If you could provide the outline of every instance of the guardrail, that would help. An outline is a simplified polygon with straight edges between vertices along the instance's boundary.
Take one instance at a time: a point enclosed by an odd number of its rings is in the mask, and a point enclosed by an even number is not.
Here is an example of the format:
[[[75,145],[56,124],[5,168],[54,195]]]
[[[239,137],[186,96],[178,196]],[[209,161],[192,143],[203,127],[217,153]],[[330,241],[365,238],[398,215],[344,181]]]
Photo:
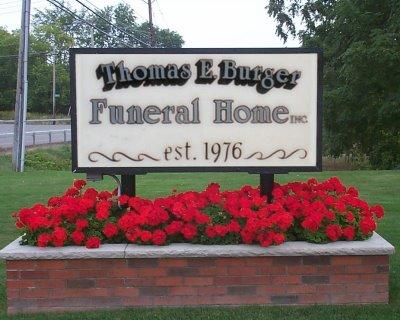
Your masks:
[[[34,119],[26,120],[26,123],[30,123],[47,122],[69,122],[72,120],[69,118],[61,118],[59,119]],[[0,120],[0,124],[14,124],[14,120]]]
[[[32,138],[32,144],[30,144],[34,146],[37,144],[37,140],[38,136],[43,135],[47,135],[48,137],[48,144],[54,143],[65,142],[69,141],[71,140],[67,140],[68,136],[68,133],[72,132],[71,131],[71,129],[58,129],[60,130],[55,130],[35,131],[31,131],[25,132],[25,136],[31,136]],[[53,137],[52,135],[61,133],[64,134],[63,135],[63,141],[53,141]],[[0,138],[5,137],[11,137],[15,134],[13,133],[2,133],[4,134],[0,134]],[[40,143],[43,144],[45,143]]]

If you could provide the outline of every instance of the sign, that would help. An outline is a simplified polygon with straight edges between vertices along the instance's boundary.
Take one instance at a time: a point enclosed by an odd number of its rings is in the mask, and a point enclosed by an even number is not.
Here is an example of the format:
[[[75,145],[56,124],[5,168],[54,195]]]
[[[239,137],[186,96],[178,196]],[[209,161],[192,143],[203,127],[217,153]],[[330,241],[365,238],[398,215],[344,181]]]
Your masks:
[[[148,172],[179,171],[238,171],[275,173],[293,171],[321,171],[322,67],[322,54],[321,50],[293,48],[289,49],[70,49],[71,82],[73,172],[125,174]]]

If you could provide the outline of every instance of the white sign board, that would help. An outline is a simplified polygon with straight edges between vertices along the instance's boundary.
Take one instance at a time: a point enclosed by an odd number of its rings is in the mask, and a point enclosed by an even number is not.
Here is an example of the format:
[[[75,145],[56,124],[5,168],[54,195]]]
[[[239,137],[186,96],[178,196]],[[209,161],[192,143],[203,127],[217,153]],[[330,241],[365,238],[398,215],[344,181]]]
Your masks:
[[[90,172],[123,174],[158,171],[238,171],[261,172],[313,171],[321,169],[321,77],[322,55],[319,50],[301,49],[70,49],[73,152],[73,170],[77,172]]]

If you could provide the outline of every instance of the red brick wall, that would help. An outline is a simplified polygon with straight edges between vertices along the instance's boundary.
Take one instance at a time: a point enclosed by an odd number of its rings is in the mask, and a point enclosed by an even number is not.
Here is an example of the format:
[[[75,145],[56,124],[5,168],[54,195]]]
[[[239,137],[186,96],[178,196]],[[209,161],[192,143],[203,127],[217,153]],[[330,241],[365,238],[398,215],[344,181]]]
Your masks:
[[[372,303],[388,303],[389,256],[305,256],[301,257],[198,258],[124,259],[31,260],[6,261],[8,313],[115,308],[141,306],[162,306],[235,305],[255,304],[266,305],[345,304]]]

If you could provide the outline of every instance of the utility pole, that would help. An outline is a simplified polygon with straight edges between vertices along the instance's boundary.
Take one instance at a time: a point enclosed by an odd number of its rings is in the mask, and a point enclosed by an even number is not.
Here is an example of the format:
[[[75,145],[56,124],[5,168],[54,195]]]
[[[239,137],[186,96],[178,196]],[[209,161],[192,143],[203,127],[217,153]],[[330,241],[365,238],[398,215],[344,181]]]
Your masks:
[[[53,121],[53,125],[57,124],[56,123],[55,121],[56,117],[56,53],[55,44],[54,42],[53,51],[53,61],[52,80],[52,107]]]
[[[13,145],[12,166],[15,171],[20,172],[24,172],[25,144],[25,130],[27,107],[28,80],[27,76],[29,41],[30,14],[31,0],[23,0],[22,5],[21,24],[18,63],[16,95],[14,126],[14,138]]]
[[[155,38],[153,22],[152,17],[152,0],[147,0],[149,16],[149,23],[150,41],[150,46],[153,47],[155,46]]]

